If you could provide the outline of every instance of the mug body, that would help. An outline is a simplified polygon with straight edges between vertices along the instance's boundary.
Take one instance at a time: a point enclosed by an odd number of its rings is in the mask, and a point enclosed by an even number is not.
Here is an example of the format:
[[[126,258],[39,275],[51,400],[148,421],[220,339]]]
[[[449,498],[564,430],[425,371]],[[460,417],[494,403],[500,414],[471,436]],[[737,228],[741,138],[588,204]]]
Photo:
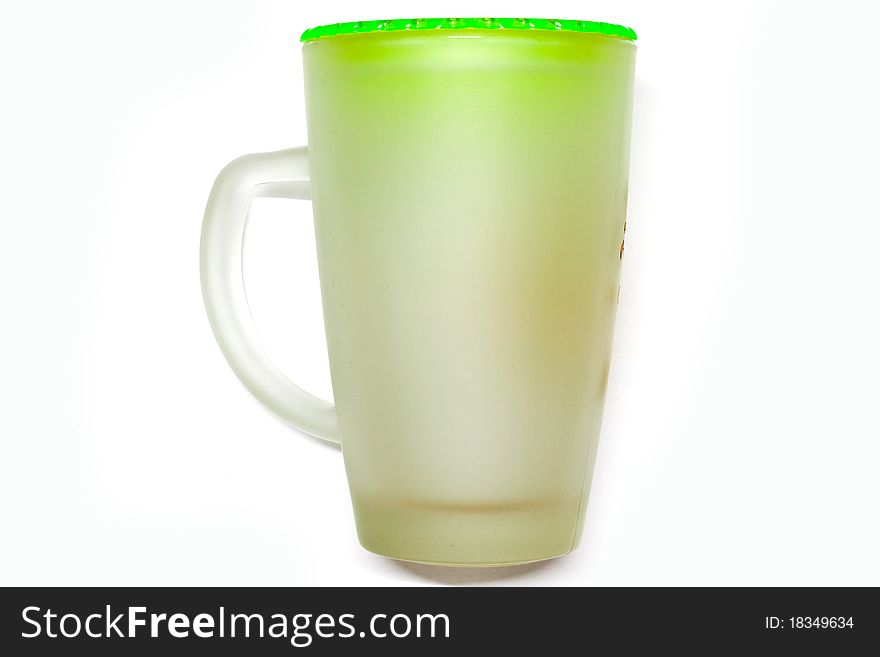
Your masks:
[[[436,31],[346,34],[307,43],[303,46],[314,217],[326,331],[339,428],[359,538],[366,549],[398,559],[457,565],[513,564],[561,556],[578,544],[592,475],[609,367],[626,206],[630,124],[635,48],[632,41],[590,33],[495,30]]]

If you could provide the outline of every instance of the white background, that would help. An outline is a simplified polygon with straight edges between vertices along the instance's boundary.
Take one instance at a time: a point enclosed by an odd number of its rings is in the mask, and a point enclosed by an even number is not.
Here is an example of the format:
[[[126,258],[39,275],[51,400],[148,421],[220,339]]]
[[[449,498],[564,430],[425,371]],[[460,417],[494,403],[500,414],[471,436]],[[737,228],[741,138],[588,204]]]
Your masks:
[[[880,584],[880,393],[880,127],[875,28],[880,12],[872,3],[467,1],[413,2],[152,2],[17,3],[4,9],[0,30],[0,175],[3,209],[0,242],[0,584],[223,585],[298,585],[474,583],[536,585]],[[307,26],[343,20],[406,16],[421,15],[539,15],[605,20],[634,26],[639,34],[629,222],[614,363],[584,542],[573,556],[530,567],[463,571],[401,564],[366,553],[357,543],[340,452],[281,424],[246,393],[223,360],[203,312],[198,273],[199,223],[213,178],[226,162],[241,154],[305,143],[299,32]],[[269,350],[293,379],[317,394],[330,397],[310,210],[307,202],[259,201],[249,230],[245,270],[252,309]]]

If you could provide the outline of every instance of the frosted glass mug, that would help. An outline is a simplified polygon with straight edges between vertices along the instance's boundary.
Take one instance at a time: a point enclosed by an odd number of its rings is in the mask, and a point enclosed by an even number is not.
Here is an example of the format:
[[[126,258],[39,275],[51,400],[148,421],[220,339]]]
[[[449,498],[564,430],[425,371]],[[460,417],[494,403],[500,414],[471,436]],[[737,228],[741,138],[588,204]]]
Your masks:
[[[628,30],[603,24],[515,19],[435,19],[437,24],[344,24],[305,32],[303,51],[309,147],[241,157],[222,170],[211,193],[203,225],[201,263],[204,298],[215,336],[236,374],[271,411],[306,433],[341,443],[359,539],[367,550],[398,559],[453,565],[515,564],[556,557],[572,551],[580,539],[597,444],[609,366],[625,221],[635,43]],[[248,311],[241,274],[242,237],[250,200],[260,195],[312,199],[326,334],[335,404],[314,398],[287,379],[266,357]]]

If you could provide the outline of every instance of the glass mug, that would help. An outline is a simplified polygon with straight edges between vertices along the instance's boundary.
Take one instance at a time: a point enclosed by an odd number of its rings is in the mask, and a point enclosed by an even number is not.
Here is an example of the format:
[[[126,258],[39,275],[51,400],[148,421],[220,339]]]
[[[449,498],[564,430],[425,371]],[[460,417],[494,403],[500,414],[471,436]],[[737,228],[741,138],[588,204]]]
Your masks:
[[[214,334],[235,373],[267,408],[299,430],[342,445],[359,540],[370,551],[398,559],[437,564],[479,566],[523,563],[561,556],[573,550],[580,539],[597,444],[609,368],[626,208],[635,36],[628,28],[601,23],[528,19],[417,19],[339,24],[305,31],[303,51],[309,146],[238,158],[219,173],[208,202],[200,241],[203,296]],[[265,355],[248,310],[241,273],[242,240],[250,199],[263,196],[312,199],[326,335],[335,405],[312,396],[289,381]]]

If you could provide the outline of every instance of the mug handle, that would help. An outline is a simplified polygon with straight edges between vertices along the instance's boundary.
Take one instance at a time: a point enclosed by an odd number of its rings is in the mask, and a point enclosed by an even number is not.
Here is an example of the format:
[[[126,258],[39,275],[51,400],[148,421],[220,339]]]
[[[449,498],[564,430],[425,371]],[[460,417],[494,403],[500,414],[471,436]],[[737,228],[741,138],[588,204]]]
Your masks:
[[[307,146],[273,152],[245,155],[229,163],[218,175],[208,201],[202,226],[200,256],[201,284],[205,306],[216,340],[231,367],[250,392],[275,415],[304,432],[333,443],[340,443],[335,406],[308,393],[289,380],[268,357],[262,345],[248,307],[242,273],[242,255],[243,237],[251,200],[258,197],[286,198],[307,200],[311,198]]]

